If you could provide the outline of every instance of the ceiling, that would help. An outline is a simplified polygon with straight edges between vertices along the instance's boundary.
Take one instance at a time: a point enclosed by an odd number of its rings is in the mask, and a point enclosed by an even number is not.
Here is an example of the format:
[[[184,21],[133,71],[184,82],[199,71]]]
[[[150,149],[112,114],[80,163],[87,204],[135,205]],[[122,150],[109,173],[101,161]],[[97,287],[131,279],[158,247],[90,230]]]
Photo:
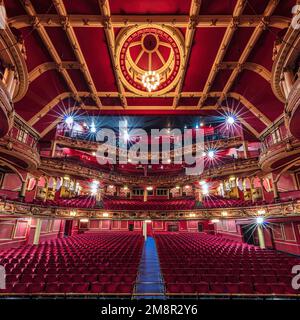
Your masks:
[[[256,138],[282,114],[284,106],[273,94],[270,84],[272,65],[273,45],[276,38],[283,35],[290,22],[292,8],[295,4],[295,0],[215,0],[185,0],[133,0],[129,1],[115,0],[54,0],[5,0],[10,26],[20,30],[25,43],[30,84],[26,96],[15,104],[15,110],[47,140],[63,114],[74,111],[92,115],[148,115],[152,116],[183,115],[217,116],[223,108],[232,108],[240,114],[245,131],[251,136]],[[166,50],[161,49],[161,58],[152,59],[152,63],[160,68],[160,61],[170,62],[168,69],[163,71],[167,82],[163,89],[149,93],[137,88],[136,84],[130,81],[138,81],[138,70],[147,69],[147,56],[142,54],[141,62],[125,67],[129,56],[122,56],[125,47],[140,42],[129,53],[134,62],[143,48],[143,35],[149,33],[157,33],[160,41],[165,43]],[[148,43],[144,49],[150,51],[152,43]]]

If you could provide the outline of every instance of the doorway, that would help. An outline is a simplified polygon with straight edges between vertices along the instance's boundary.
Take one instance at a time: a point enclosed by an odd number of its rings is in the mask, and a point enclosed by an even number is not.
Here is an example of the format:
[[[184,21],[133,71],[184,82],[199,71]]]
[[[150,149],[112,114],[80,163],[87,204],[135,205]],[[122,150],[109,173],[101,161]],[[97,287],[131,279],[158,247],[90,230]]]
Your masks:
[[[251,245],[255,245],[255,240],[254,236],[255,232],[254,226],[250,224],[244,224],[246,225],[241,225],[241,230],[243,237],[243,242],[244,242]]]
[[[178,224],[168,224],[168,226],[167,230],[170,232],[178,232],[179,230]]]
[[[67,237],[72,235],[73,220],[67,220],[65,221],[64,236]]]
[[[203,224],[199,222],[198,223],[198,232],[203,232]]]
[[[131,223],[129,224],[128,225],[128,230],[130,231],[134,231],[134,225],[135,224]]]

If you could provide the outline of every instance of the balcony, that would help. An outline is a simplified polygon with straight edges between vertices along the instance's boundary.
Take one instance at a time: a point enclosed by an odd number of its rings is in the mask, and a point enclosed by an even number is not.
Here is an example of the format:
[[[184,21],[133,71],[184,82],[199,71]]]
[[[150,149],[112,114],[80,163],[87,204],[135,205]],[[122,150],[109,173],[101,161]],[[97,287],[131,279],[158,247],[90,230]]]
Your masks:
[[[223,208],[203,209],[181,210],[171,210],[167,212],[163,210],[115,210],[76,208],[42,206],[35,204],[29,204],[5,200],[0,199],[0,214],[7,216],[15,215],[16,216],[33,216],[59,218],[74,218],[74,212],[76,218],[94,218],[108,220],[113,219],[136,220],[143,220],[147,219],[156,220],[184,220],[207,219],[217,218],[220,219],[255,218],[257,217],[258,210],[264,209],[265,213],[265,218],[272,217],[294,217],[299,216],[300,208],[300,200],[296,200],[292,201],[260,206],[256,206],[236,208]],[[226,218],[223,218],[224,211],[225,209],[227,214]]]
[[[13,126],[14,114],[13,105],[9,97],[9,95],[4,85],[1,80],[0,83],[0,138],[6,135],[12,127]]]
[[[300,119],[300,78],[298,78],[294,84],[290,92],[288,97],[288,101],[286,107],[286,119],[291,133],[294,137],[299,138],[300,138],[300,125],[299,127]]]
[[[27,125],[25,121],[16,115],[14,119],[14,123],[12,128],[6,136],[0,138],[0,159],[14,166],[27,170],[35,169],[39,166],[40,162],[40,158],[39,153],[37,148],[37,144],[39,137],[38,133],[34,131],[31,127]]]

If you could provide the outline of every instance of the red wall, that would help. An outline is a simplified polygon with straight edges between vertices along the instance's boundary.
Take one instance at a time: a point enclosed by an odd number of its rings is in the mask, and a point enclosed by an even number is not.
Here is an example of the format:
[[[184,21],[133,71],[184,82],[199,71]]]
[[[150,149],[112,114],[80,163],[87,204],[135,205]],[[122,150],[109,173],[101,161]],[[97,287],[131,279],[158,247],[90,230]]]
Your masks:
[[[142,227],[143,221],[123,220],[89,220],[88,227],[86,231],[91,232],[107,231],[111,230],[116,231],[128,231],[129,227],[129,223],[134,225],[134,231],[142,231]],[[209,224],[207,220],[193,220],[183,221],[185,220],[177,221],[164,221],[154,220],[149,225],[149,229],[152,229],[152,232],[164,232],[168,230],[168,225],[173,224],[178,224],[179,231],[198,232],[198,223],[203,224],[203,231],[208,232],[212,230],[212,225]],[[75,221],[77,222],[73,224],[73,234],[78,232],[78,228],[77,226],[78,220]],[[85,229],[83,224],[79,222],[80,226],[79,230],[80,229]]]
[[[273,236],[275,249],[286,252],[292,254],[300,255],[300,220],[298,219],[294,220],[290,220],[286,219],[285,221],[280,220],[272,220],[271,224],[271,228]]]
[[[241,231],[241,229],[239,225],[237,225],[236,220],[230,219],[226,220],[220,220],[220,222],[215,224],[215,225],[216,234],[218,234],[225,238],[236,241],[243,242],[243,237]]]
[[[2,218],[0,221],[0,250],[4,248],[15,247],[29,243],[32,243],[34,235],[36,224],[36,219],[32,218],[12,218],[6,219]],[[42,219],[42,228],[40,238],[40,243],[49,240],[62,236],[64,224],[64,220],[58,219]]]

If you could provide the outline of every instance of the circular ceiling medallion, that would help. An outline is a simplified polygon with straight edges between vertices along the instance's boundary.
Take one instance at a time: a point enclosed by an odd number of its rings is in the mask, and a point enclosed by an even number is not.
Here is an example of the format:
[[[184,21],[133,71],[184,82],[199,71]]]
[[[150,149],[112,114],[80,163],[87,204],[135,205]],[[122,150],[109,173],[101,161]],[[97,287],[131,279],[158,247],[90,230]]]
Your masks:
[[[149,95],[149,93],[143,84],[142,79],[146,72],[153,71],[159,75],[160,82],[158,87],[150,93],[158,95],[166,93],[176,86],[180,77],[183,64],[184,49],[184,41],[180,32],[174,28],[155,26],[149,27],[141,26],[137,27],[135,26],[124,29],[120,32],[117,39],[116,54],[116,64],[120,71],[120,77],[125,87],[131,91],[140,95]]]

